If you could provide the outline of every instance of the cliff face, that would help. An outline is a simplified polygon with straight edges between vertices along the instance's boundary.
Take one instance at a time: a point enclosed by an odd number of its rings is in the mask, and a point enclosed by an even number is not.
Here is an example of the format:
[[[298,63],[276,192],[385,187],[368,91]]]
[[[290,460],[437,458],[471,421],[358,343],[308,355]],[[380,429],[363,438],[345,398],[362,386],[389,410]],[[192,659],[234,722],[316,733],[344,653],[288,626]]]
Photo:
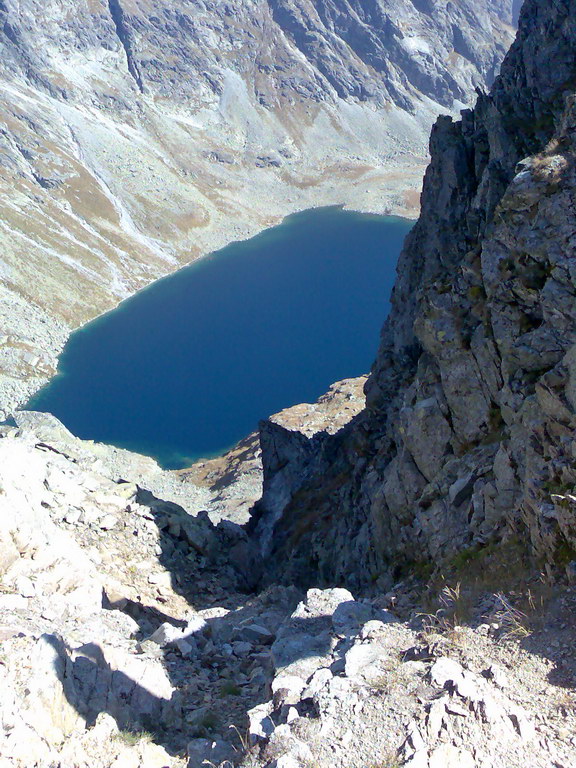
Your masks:
[[[502,0],[493,11],[490,2],[425,3],[418,7],[408,0],[372,2],[260,0],[238,2],[166,0],[6,0],[0,3],[0,341],[0,411],[9,411],[54,371],[57,355],[70,329],[107,310],[144,285],[207,252],[270,225],[291,212],[322,204],[352,203],[361,210],[414,212],[430,127],[439,111],[458,109],[491,80],[512,38],[511,0]]]
[[[285,559],[284,576],[299,581],[345,580],[354,585],[379,578],[385,586],[409,563],[447,560],[460,550],[513,534],[527,540],[545,567],[573,570],[576,557],[575,503],[576,465],[576,265],[575,154],[576,127],[575,4],[570,0],[552,4],[528,0],[521,15],[519,35],[490,94],[480,96],[475,111],[464,111],[460,122],[440,117],[431,137],[432,162],[426,174],[420,219],[408,238],[400,260],[392,310],[366,390],[368,407],[347,429],[332,438],[326,437],[313,452],[300,450],[290,473],[293,482],[283,491],[290,499],[277,526],[271,567]],[[261,512],[272,507],[273,474],[266,425],[262,442],[266,483]]]

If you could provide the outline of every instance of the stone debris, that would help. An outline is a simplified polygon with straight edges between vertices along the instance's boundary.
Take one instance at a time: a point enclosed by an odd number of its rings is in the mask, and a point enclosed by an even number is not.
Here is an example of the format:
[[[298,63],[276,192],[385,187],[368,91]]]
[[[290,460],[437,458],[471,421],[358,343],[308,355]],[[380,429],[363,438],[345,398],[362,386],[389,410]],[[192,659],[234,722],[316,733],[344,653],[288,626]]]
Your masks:
[[[39,442],[31,432],[10,431],[0,441],[3,492],[0,496],[1,587],[0,592],[0,754],[14,768],[50,768],[71,758],[86,768],[200,767],[206,760],[217,766],[365,768],[383,760],[409,766],[474,765],[513,768],[522,763],[549,768],[539,757],[544,734],[551,754],[569,765],[570,737],[576,725],[574,711],[569,708],[559,731],[541,725],[541,702],[530,699],[528,687],[546,688],[551,703],[557,694],[532,665],[526,682],[510,656],[497,651],[490,624],[479,621],[458,647],[439,637],[423,638],[417,620],[405,621],[382,605],[409,605],[417,617],[415,594],[399,584],[390,598],[378,594],[358,600],[348,588],[310,589],[304,594],[292,587],[270,587],[252,596],[238,590],[246,582],[227,555],[245,533],[231,526],[214,526],[206,515],[191,517],[176,504],[163,502],[134,483],[120,483]],[[115,526],[101,526],[107,515],[114,517]]]

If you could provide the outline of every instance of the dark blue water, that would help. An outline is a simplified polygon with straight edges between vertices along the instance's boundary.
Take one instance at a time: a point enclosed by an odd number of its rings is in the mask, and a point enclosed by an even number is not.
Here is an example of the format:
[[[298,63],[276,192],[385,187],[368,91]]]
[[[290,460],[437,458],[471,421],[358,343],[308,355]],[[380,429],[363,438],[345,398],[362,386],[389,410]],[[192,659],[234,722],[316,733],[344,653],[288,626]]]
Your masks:
[[[412,222],[396,218],[373,216],[327,208],[299,213],[248,241],[235,243],[158,282],[73,334],[61,356],[58,375],[28,403],[27,408],[53,413],[79,437],[106,442],[156,457],[167,469],[185,466],[193,459],[221,453],[257,427],[258,420],[295,403],[316,400],[333,381],[367,372],[377,351],[380,328],[388,310],[397,257]]]

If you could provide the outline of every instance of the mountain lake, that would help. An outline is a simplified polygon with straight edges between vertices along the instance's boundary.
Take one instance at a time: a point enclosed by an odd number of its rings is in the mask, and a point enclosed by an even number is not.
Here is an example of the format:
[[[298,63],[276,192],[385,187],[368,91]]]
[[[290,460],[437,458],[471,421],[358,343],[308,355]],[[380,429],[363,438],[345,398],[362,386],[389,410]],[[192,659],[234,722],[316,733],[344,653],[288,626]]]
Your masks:
[[[76,435],[153,456],[164,468],[183,468],[198,458],[221,454],[257,427],[259,420],[296,403],[315,401],[334,381],[367,373],[377,352],[381,327],[389,309],[389,301],[402,242],[414,222],[394,217],[363,214],[332,207],[299,212],[249,240],[234,243],[157,282],[72,334],[61,356],[57,375],[27,403],[26,409],[52,412]]]

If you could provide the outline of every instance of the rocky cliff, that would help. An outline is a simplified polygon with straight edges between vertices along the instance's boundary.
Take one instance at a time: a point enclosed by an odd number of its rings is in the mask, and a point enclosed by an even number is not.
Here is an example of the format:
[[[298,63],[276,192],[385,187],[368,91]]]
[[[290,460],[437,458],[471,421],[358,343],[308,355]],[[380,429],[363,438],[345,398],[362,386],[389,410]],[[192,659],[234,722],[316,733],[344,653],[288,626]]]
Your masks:
[[[265,490],[260,512],[277,515],[277,453],[292,457],[291,469],[283,468],[283,513],[277,525],[270,562],[273,577],[308,583],[343,581],[355,587],[375,582],[384,587],[411,568],[450,563],[459,552],[472,552],[489,543],[514,538],[526,543],[537,563],[551,574],[573,578],[576,567],[576,441],[576,268],[575,151],[576,131],[575,3],[570,0],[550,3],[528,0],[522,11],[519,34],[489,95],[480,95],[475,110],[463,112],[461,121],[440,117],[431,136],[432,161],[425,178],[420,219],[408,238],[399,263],[392,312],[384,328],[379,353],[366,386],[367,408],[343,433],[320,440],[311,450],[301,434],[284,432],[280,449],[278,431],[266,423],[262,432]]]
[[[289,0],[189,1],[146,0],[5,0],[0,5],[0,411],[9,411],[54,372],[57,354],[70,330],[110,308],[145,284],[232,240],[249,236],[294,211],[321,204],[354,204],[359,210],[415,212],[430,125],[440,111],[453,111],[472,101],[476,90],[490,83],[512,38],[512,0],[413,3],[408,0],[362,2]]]

